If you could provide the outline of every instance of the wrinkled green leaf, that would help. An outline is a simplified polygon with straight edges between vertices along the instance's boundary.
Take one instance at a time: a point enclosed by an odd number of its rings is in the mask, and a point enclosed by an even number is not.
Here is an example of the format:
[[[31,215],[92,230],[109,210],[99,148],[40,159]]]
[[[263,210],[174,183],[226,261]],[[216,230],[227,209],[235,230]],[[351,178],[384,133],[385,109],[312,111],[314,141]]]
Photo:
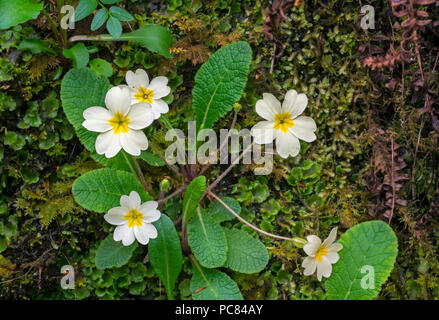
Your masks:
[[[114,39],[119,39],[122,33],[122,26],[119,20],[114,17],[110,16],[108,20],[107,21],[107,25],[106,23],[107,30],[111,35]]]
[[[149,243],[148,255],[152,266],[159,277],[165,286],[167,294],[169,299],[173,299],[173,290],[175,283],[177,280],[182,268],[182,252],[179,237],[172,221],[166,215],[162,214],[159,220],[153,223],[158,230],[158,235],[156,239],[151,239]]]
[[[110,77],[113,73],[113,69],[110,63],[105,60],[98,58],[91,60],[89,64],[91,69],[95,70],[98,75],[102,75],[106,77]]]
[[[196,214],[188,225],[187,234],[189,246],[190,246],[196,258],[200,263],[203,266],[207,268],[213,268],[222,266],[226,262],[227,256],[227,243],[225,234],[220,225],[208,217],[202,215],[199,207]]]
[[[190,285],[190,289],[192,292],[192,298],[195,300],[242,300],[243,298],[237,284],[226,274],[215,269],[198,268],[194,265],[193,269],[194,273]]]
[[[72,193],[77,203],[86,209],[97,212],[106,212],[110,209],[115,207],[120,206],[120,199],[122,195],[129,195],[132,190],[138,192],[143,202],[150,200],[151,198],[143,188],[140,182],[130,173],[106,168],[89,171],[74,181],[72,188]]]
[[[221,203],[214,199],[212,203],[209,206],[207,210],[206,215],[213,219],[215,222],[220,223],[226,221],[232,220],[236,217],[228,211]],[[239,215],[241,211],[241,207],[238,201],[232,198],[228,197],[222,197],[221,200],[229,206],[233,211]]]
[[[102,241],[96,253],[95,262],[97,269],[103,269],[115,267],[120,267],[124,265],[128,262],[131,257],[133,252],[137,247],[138,245],[136,241],[129,246],[124,246],[121,241],[117,241],[117,242],[113,240],[113,234],[110,234]]]
[[[228,249],[226,263],[223,265],[235,271],[243,273],[257,273],[264,269],[268,262],[269,258],[267,250],[264,244],[259,240],[254,238],[243,230],[223,228],[226,236]]]
[[[382,284],[384,284],[393,269],[397,254],[397,239],[392,229],[385,223],[381,221],[369,221],[357,225],[351,228],[344,234],[340,237],[339,242],[343,245],[343,249],[339,253],[340,259],[333,267],[333,271],[330,277],[326,282],[327,298],[337,300],[366,300],[375,298],[380,292]],[[368,287],[372,284],[373,288]]]
[[[234,104],[240,99],[247,81],[252,54],[250,46],[245,42],[235,42],[224,47],[213,54],[206,63],[204,63],[198,71],[195,77],[195,86],[192,92],[193,96],[193,107],[196,113],[196,120],[200,125],[199,129],[206,128],[211,128],[216,121],[232,109]]]

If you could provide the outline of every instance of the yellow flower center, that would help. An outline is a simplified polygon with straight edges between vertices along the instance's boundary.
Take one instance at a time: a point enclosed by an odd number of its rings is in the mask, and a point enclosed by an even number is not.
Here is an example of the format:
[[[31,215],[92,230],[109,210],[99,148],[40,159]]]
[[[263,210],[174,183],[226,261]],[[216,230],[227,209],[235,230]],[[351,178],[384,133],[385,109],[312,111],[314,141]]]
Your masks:
[[[128,125],[130,123],[130,119],[119,112],[117,112],[109,121],[110,125],[113,127],[113,131],[115,135],[116,135],[122,132],[127,134],[129,130]]]
[[[139,90],[134,96],[135,99],[140,102],[146,102],[150,104],[152,104],[153,100],[153,96],[154,92],[153,90],[149,90],[143,87],[140,87]]]
[[[294,122],[290,119],[291,116],[289,112],[284,112],[286,113],[279,114],[275,114],[275,118],[274,129],[282,130],[282,132],[287,133],[289,128],[294,126]]]
[[[326,245],[321,245],[317,250],[315,254],[315,259],[319,262],[321,262],[323,257],[328,254],[328,250],[326,249]]]
[[[142,217],[143,219],[143,213],[142,213],[135,209],[131,209],[124,217],[128,222],[128,227],[131,228],[135,226],[142,226],[143,222]]]

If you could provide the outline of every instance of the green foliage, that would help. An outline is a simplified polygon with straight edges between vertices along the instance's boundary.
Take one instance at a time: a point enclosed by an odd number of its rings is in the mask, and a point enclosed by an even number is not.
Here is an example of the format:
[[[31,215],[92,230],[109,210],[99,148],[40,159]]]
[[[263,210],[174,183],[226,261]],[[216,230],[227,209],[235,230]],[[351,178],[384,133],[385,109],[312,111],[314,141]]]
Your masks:
[[[121,241],[114,241],[112,233],[102,241],[96,253],[96,259],[95,257],[96,265],[97,269],[103,269],[116,267],[120,267],[127,263],[131,257],[138,244],[135,242],[129,246],[124,246]]]
[[[107,10],[102,8],[103,9],[98,10],[92,21],[91,26],[91,30],[94,31],[95,31],[101,27],[107,20],[109,16],[109,14]]]
[[[236,283],[226,274],[220,271],[213,269],[206,269],[205,268],[193,266],[194,273],[190,285],[190,289],[192,292],[192,298],[195,300],[243,300],[242,296]]]
[[[73,61],[73,65],[75,69],[81,69],[86,67],[89,61],[89,53],[87,49],[84,44],[85,43],[79,43],[69,49],[63,49],[63,54],[66,58],[74,60]]]
[[[249,235],[248,233],[242,230],[223,228],[227,241],[227,259],[224,266],[241,273],[256,273],[261,271],[264,269],[268,262],[269,257],[266,249],[263,243]]]
[[[150,261],[155,271],[165,286],[167,294],[169,299],[173,299],[173,290],[182,268],[182,252],[180,244],[180,240],[173,223],[166,215],[162,214],[160,219],[154,223],[158,233],[157,239],[150,239],[148,252]]]
[[[229,45],[219,50],[213,54],[205,64],[204,63],[195,76],[195,86],[193,90],[193,108],[196,113],[196,120],[199,125],[199,129],[212,127],[214,123],[232,109],[234,104],[241,98],[247,79],[249,68],[251,61],[251,47],[245,42],[238,42]]]
[[[200,176],[191,181],[186,190],[185,195],[183,201],[182,212],[182,216],[186,225],[189,222],[195,214],[198,203],[206,188],[206,176]]]
[[[224,206],[215,199],[211,203],[206,211],[205,216],[207,216],[217,223],[221,223],[222,222],[231,220],[235,218]],[[241,211],[241,207],[239,203],[235,199],[228,197],[222,197],[221,200],[227,205],[236,213],[239,215]]]
[[[165,162],[158,156],[154,155],[151,153],[147,151],[142,151],[140,156],[138,157],[148,163],[149,165],[158,167],[165,166]]]
[[[96,0],[80,0],[80,1],[78,5],[75,10],[75,12],[74,21],[77,22],[83,19],[89,15],[96,9],[98,5],[98,1]]]
[[[122,195],[129,195],[131,191],[136,191],[140,196],[143,202],[150,200],[151,198],[143,188],[140,182],[133,177],[133,175],[127,172],[108,169],[98,169],[87,173],[76,179],[72,187],[72,192],[77,203],[89,210],[100,212],[105,212],[114,207],[120,206],[120,199]]]
[[[350,229],[342,235],[339,241],[344,247],[339,253],[341,259],[334,265],[332,275],[326,282],[326,287],[328,299],[357,300],[373,299],[377,296],[393,268],[398,251],[397,246],[397,239],[392,229],[385,223],[381,221],[372,221],[359,224]],[[364,288],[362,287],[371,285],[371,287]]]
[[[227,243],[225,234],[222,228],[213,220],[202,214],[200,209],[197,209],[197,213],[188,225],[187,235],[189,244],[196,258],[200,263],[203,266],[207,268],[213,268],[222,266],[226,262],[227,256]]]
[[[6,0],[0,0],[0,30],[9,28],[27,21],[31,19],[36,19],[43,7],[44,3],[36,3],[32,0],[16,0],[12,1]]]

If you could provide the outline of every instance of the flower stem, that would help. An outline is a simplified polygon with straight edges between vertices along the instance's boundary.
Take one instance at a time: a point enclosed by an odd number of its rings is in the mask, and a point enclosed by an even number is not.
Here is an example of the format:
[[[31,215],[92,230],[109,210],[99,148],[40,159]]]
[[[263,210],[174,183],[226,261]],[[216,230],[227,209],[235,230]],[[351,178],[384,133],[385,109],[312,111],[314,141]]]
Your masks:
[[[152,197],[152,189],[150,188],[149,187],[146,181],[143,173],[140,166],[137,161],[135,157],[133,156],[132,155],[132,159],[134,163],[141,181],[143,187]]]

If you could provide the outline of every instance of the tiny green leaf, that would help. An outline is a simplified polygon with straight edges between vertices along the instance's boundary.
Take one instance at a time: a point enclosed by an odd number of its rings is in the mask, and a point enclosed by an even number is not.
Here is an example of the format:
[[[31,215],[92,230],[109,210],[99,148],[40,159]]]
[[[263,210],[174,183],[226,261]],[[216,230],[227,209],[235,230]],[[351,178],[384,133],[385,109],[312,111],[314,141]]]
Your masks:
[[[267,250],[264,244],[259,240],[254,238],[243,230],[223,228],[227,239],[228,250],[226,263],[223,265],[235,271],[243,273],[257,273],[264,269],[268,262],[269,258]]]
[[[18,50],[30,50],[33,54],[37,54],[41,52],[46,52],[53,55],[57,55],[56,54],[55,50],[51,49],[46,43],[39,39],[24,39],[20,44],[18,48]]]
[[[385,223],[381,221],[369,221],[357,225],[351,228],[344,234],[340,237],[339,242],[343,245],[343,249],[339,253],[340,259],[333,267],[333,271],[330,277],[326,282],[327,298],[335,300],[367,300],[375,298],[380,292],[382,284],[384,284],[393,269],[397,254],[397,239],[392,229]]]
[[[123,1],[121,0],[101,0],[102,3],[107,4],[113,4]]]
[[[205,176],[200,176],[191,181],[186,190],[185,195],[183,200],[182,215],[185,220],[185,225],[193,217],[199,201],[206,188],[206,180]]]
[[[66,58],[71,59],[73,59],[73,65],[75,69],[81,69],[87,66],[87,65],[89,61],[89,53],[87,49],[84,44],[85,43],[78,43],[73,47],[69,49],[63,49],[63,54]]]
[[[112,6],[109,10],[111,15],[121,21],[130,21],[134,19],[132,15],[130,13],[123,9],[115,6]]]
[[[149,245],[148,253],[151,264],[159,277],[164,284],[169,299],[173,299],[173,289],[176,282],[181,271],[182,265],[182,252],[179,237],[172,221],[166,215],[162,214],[159,220],[153,223],[157,229],[158,235],[156,239],[151,239]]]
[[[91,26],[91,30],[94,31],[100,28],[107,20],[109,16],[108,12],[107,10],[102,8],[103,9],[98,10],[92,21]]]
[[[220,225],[208,217],[202,215],[200,209],[197,207],[197,213],[188,225],[187,234],[189,246],[190,246],[196,258],[200,263],[203,266],[207,268],[213,268],[222,266],[226,262],[227,254],[227,243],[225,234]]]
[[[105,60],[98,58],[94,58],[96,59],[91,60],[89,64],[91,69],[95,70],[97,74],[102,75],[106,77],[110,77],[113,73],[113,69],[110,63]]]
[[[115,207],[120,206],[120,199],[122,195],[129,195],[131,191],[137,191],[139,194],[143,202],[152,199],[143,188],[139,181],[133,177],[133,175],[127,172],[105,168],[89,171],[74,181],[72,188],[72,193],[77,203],[88,210],[99,212],[106,212],[110,209]]]
[[[83,19],[89,15],[97,8],[98,4],[97,0],[81,0],[75,10],[73,21],[77,22]]]
[[[193,267],[194,273],[190,285],[190,289],[192,292],[192,298],[195,300],[242,300],[243,298],[237,284],[226,274],[216,269],[207,269],[195,266]]]
[[[133,252],[137,247],[138,245],[136,241],[129,246],[124,246],[121,240],[117,242],[113,240],[113,234],[110,234],[102,241],[96,253],[95,262],[97,269],[103,269],[115,267],[120,267],[124,265],[128,262],[131,257]]]
[[[151,153],[147,151],[142,151],[140,156],[138,157],[148,163],[149,165],[154,166],[160,167],[165,165],[165,162],[158,156],[154,155]]]
[[[119,39],[122,33],[122,26],[119,20],[116,18],[112,16],[111,15],[107,21],[107,30],[111,35],[114,39]]]

